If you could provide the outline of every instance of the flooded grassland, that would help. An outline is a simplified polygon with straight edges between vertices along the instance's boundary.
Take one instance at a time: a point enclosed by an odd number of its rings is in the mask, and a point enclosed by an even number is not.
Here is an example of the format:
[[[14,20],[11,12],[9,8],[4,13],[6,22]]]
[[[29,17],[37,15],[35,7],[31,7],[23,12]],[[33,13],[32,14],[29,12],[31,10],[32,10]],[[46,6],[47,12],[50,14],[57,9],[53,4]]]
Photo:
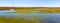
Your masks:
[[[11,9],[12,10],[6,10],[0,11],[0,23],[60,23],[60,9],[51,9],[47,8],[49,9],[44,8],[46,9],[42,8],[44,9],[40,8],[42,9],[19,9],[15,10]],[[3,13],[3,11],[4,11],[4,12]]]

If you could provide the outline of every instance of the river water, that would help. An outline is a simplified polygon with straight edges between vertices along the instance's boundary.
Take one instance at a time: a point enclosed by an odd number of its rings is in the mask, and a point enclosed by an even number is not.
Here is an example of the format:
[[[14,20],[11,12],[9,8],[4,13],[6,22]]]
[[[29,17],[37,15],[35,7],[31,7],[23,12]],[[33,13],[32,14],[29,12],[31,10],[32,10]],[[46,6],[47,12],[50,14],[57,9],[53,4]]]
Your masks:
[[[47,22],[52,23],[60,23],[60,13],[29,13],[25,14],[21,13],[12,13],[0,12],[0,16],[5,16],[9,17],[10,16],[16,16],[20,15],[18,16],[24,15],[26,17],[36,16],[40,16],[41,17],[41,21],[45,21],[43,22],[46,23],[46,21],[47,19]]]

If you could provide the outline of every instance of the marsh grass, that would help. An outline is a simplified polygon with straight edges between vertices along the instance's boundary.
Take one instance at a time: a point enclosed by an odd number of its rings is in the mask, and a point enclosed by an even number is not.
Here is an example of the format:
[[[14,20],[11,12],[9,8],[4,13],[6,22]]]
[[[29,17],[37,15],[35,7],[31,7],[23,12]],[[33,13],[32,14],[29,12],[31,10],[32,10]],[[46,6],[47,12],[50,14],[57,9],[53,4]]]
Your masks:
[[[1,16],[0,19],[0,23],[39,23],[38,18],[39,17],[35,17],[37,16],[27,18],[21,17],[11,17]]]

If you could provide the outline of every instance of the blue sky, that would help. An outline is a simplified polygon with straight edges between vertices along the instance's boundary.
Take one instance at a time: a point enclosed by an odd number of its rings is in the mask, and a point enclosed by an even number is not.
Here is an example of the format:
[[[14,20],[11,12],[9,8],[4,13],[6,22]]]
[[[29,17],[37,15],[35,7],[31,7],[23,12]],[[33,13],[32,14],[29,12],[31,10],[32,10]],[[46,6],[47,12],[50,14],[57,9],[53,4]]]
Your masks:
[[[21,7],[60,7],[60,0],[0,0],[0,6],[11,6],[14,7],[12,6]]]

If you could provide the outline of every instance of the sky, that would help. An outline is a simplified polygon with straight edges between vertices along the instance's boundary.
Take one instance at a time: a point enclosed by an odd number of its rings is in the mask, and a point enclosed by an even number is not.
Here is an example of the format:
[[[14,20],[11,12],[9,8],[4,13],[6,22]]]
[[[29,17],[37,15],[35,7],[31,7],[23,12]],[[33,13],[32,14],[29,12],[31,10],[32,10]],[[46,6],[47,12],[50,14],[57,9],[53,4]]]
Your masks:
[[[5,7],[60,7],[60,0],[0,0],[0,6]]]

